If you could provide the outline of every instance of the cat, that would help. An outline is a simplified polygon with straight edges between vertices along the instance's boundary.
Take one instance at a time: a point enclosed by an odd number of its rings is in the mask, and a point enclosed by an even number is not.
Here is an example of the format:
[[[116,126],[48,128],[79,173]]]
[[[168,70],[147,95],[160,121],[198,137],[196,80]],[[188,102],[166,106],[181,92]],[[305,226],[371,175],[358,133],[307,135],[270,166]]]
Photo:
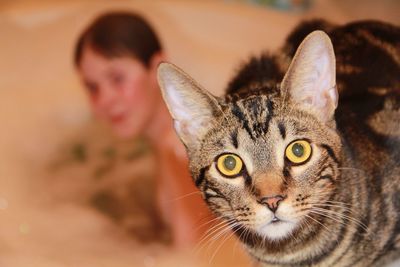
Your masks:
[[[226,96],[220,97],[213,96],[179,68],[169,63],[162,63],[158,70],[158,79],[164,99],[173,118],[176,131],[187,150],[193,179],[211,210],[228,224],[252,257],[262,266],[381,266],[400,256],[400,29],[396,26],[374,21],[354,22],[340,27],[318,20],[301,24],[289,36],[280,54],[264,54],[258,58],[252,58],[229,83]]]

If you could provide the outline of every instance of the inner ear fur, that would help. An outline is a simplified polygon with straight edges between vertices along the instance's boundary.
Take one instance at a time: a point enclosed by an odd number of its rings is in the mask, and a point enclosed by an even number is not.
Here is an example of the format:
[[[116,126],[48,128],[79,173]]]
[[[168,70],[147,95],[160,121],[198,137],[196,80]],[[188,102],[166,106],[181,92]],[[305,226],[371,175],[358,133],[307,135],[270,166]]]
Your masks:
[[[289,94],[291,100],[297,104],[302,108],[311,112],[324,122],[330,122],[333,118],[334,112],[338,104],[338,93],[336,87],[336,67],[334,51],[331,41],[327,34],[322,31],[314,31],[305,38],[298,48],[286,74],[281,84],[283,90]]]

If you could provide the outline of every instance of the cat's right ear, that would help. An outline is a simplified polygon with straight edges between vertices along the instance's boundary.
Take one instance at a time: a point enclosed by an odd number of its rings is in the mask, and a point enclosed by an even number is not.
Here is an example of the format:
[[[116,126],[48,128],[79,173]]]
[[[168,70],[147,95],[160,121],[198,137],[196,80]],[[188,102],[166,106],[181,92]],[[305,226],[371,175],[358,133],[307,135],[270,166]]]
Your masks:
[[[292,100],[297,103],[300,107],[312,112],[324,122],[330,122],[333,118],[334,112],[338,104],[338,93],[336,87],[336,82],[335,57],[333,47],[330,39],[327,34],[321,31],[314,31],[304,39],[297,50],[295,55],[283,80],[281,86],[284,91],[289,93]]]
[[[172,64],[168,63],[161,63],[158,68],[158,80],[164,100],[173,118],[175,130],[186,147],[191,148],[197,147],[209,128],[210,122],[215,118],[216,114],[220,112],[218,106],[218,102],[215,97],[205,90],[199,85],[189,76],[180,69]]]

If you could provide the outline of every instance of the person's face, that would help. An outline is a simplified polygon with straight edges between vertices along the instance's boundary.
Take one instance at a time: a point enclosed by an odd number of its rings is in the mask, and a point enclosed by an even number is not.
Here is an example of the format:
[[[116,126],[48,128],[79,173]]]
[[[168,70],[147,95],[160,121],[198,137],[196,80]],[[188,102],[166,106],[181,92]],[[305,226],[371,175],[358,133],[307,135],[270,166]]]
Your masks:
[[[92,49],[88,47],[84,49],[78,71],[90,98],[92,108],[97,116],[110,124],[115,133],[121,137],[132,137],[144,131],[146,125],[151,118],[158,93],[156,79],[156,66],[151,65],[148,69],[137,59],[128,56],[109,59],[97,53]]]

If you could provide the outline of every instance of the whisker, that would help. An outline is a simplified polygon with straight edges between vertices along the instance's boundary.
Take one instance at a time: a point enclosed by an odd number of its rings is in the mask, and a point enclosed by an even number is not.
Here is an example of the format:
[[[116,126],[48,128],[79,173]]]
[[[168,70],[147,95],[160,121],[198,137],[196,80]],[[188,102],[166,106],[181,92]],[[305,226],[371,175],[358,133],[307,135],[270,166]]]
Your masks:
[[[197,190],[197,191],[192,192],[181,196],[170,200],[166,202],[168,202],[169,203],[177,201],[193,195],[199,194],[203,194],[201,192]]]
[[[224,239],[221,243],[217,248],[213,254],[210,260],[209,259],[209,264],[211,264],[214,258],[220,249],[227,240],[240,229],[241,226],[238,224],[234,225],[235,226],[239,226],[239,228],[234,231],[233,231],[226,237]]]
[[[230,221],[221,220],[223,221],[221,221],[206,231],[205,236],[205,237],[209,237],[207,236],[214,234],[214,231],[217,231],[218,228],[226,226],[229,222]],[[231,220],[233,220],[232,218]]]
[[[331,214],[341,216],[346,219],[353,221],[353,222],[358,224],[360,226],[365,227],[365,230],[367,230],[367,226],[364,224],[359,220],[353,217],[346,214],[341,213],[331,210],[327,210],[319,208],[317,208],[317,210],[331,213]]]
[[[344,224],[345,222],[341,220],[339,219],[341,218],[337,218],[333,216],[332,215],[317,211],[313,209],[312,210],[311,208],[310,213],[313,213],[332,220],[340,224]]]
[[[210,242],[210,238],[214,235],[215,236],[219,234],[221,232],[227,229],[230,229],[230,225],[236,221],[233,219],[231,219],[227,221],[224,220],[212,227],[206,232],[204,236],[195,247],[194,252],[196,252],[196,253],[202,250],[207,243],[208,242]]]
[[[348,167],[339,167],[336,169],[343,170],[350,170],[364,172],[364,170],[356,168]]]
[[[326,201],[326,203],[337,204],[348,206],[354,206],[352,204],[338,201],[327,200],[329,201]]]
[[[197,231],[198,230],[202,227],[207,225],[218,220],[222,220],[221,219],[220,217],[215,217],[217,218],[214,218],[206,222],[201,224],[194,229],[193,228],[193,232]],[[211,216],[213,216],[212,214]]]
[[[201,239],[195,247],[195,249],[193,250],[197,251],[197,247],[198,248],[212,235],[216,232],[217,232],[221,229],[225,227],[226,221],[222,221],[213,226],[205,232]]]
[[[331,229],[330,229],[325,225],[316,219],[309,215],[305,215],[305,217],[306,217],[321,225],[323,227],[330,233],[332,232]]]
[[[217,240],[219,240],[224,237],[223,236],[232,231],[232,226],[237,224],[234,222],[230,225],[226,225],[228,226],[217,233],[217,234],[210,239],[207,245],[207,250],[205,251],[209,251],[210,249]]]
[[[348,221],[350,221],[361,227],[367,232],[369,233],[369,231],[368,227],[359,220],[355,218],[348,215],[337,212],[330,210],[323,209],[319,208],[312,208],[311,211],[315,212],[313,211],[321,212],[323,216],[331,218],[331,219],[343,224],[344,223],[343,221],[339,221],[339,219],[344,219]]]
[[[350,207],[342,206],[338,204],[330,204],[322,203],[324,204],[314,203],[309,203],[310,205],[318,207],[330,207],[343,209],[347,211],[352,211]]]
[[[240,234],[238,238],[238,240],[236,240],[233,251],[233,253],[234,255],[237,248],[237,246],[240,240],[241,243],[242,234],[243,235],[246,233],[247,229],[244,225],[241,225],[241,229],[243,230]]]

